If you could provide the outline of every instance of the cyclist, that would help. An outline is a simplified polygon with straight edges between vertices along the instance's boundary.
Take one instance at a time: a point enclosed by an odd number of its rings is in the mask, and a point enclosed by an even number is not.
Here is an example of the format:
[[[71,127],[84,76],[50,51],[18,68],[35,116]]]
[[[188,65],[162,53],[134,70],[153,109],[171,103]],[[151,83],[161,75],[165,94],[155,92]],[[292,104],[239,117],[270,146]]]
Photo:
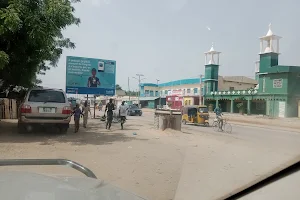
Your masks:
[[[222,111],[220,103],[219,106],[215,108],[214,112],[216,113],[216,117],[218,121],[219,129],[219,130],[223,131],[223,127],[222,129],[223,125],[223,121],[222,114],[223,116]]]

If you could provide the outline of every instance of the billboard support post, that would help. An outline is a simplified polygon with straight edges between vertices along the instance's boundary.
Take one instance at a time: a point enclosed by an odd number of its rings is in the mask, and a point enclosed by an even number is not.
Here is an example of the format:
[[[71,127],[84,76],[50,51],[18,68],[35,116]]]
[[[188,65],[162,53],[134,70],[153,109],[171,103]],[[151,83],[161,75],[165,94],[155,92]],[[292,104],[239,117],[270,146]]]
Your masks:
[[[95,119],[95,115],[96,103],[96,95],[94,95],[94,114],[93,112],[94,116],[94,120]]]

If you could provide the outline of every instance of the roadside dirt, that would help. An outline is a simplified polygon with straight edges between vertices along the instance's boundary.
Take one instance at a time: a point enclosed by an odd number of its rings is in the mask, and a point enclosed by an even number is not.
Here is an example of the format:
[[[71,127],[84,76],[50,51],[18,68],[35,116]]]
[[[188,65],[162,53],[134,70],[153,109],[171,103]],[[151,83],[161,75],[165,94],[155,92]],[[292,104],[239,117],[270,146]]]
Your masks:
[[[177,190],[179,197],[187,197],[186,193],[200,194],[212,197],[230,191],[232,187],[242,184],[258,176],[298,153],[298,135],[280,133],[274,134],[264,133],[264,129],[233,127],[234,133],[229,135],[216,133],[212,129],[193,126],[184,126],[182,132],[169,130],[161,131],[153,130],[153,113],[145,113],[140,117],[129,117],[125,125],[125,130],[120,130],[120,124],[113,124],[111,131],[106,130],[104,123],[97,119],[89,119],[88,128],[84,130],[81,126],[79,133],[73,133],[74,129],[72,124],[67,134],[61,135],[54,129],[39,133],[17,134],[16,120],[10,120],[0,121],[0,159],[23,158],[66,158],[82,164],[92,170],[98,178],[138,195],[147,199],[164,200],[174,199]],[[21,170],[58,175],[67,175],[84,176],[75,170],[64,167],[44,166],[20,166],[16,167],[2,167],[0,170]],[[283,145],[271,144],[270,137]]]
[[[73,133],[74,128],[72,124],[70,129],[66,135],[61,135],[54,130],[49,130],[42,133],[35,133],[17,134],[16,120],[9,120],[5,122],[0,122],[0,159],[25,158],[64,158],[72,160],[81,164],[92,170],[98,178],[109,182],[119,187],[148,199],[166,200],[174,197],[179,178],[185,150],[184,141],[178,140],[179,136],[175,133],[167,133],[157,132],[152,129],[152,124],[142,118],[130,117],[125,125],[125,130],[120,130],[119,124],[114,124],[111,131],[104,129],[104,123],[99,120],[89,120],[89,125],[87,129],[81,128],[78,133]],[[56,175],[69,175],[84,176],[74,170],[64,167],[42,166],[20,166],[16,167],[2,167],[0,170],[23,170]]]

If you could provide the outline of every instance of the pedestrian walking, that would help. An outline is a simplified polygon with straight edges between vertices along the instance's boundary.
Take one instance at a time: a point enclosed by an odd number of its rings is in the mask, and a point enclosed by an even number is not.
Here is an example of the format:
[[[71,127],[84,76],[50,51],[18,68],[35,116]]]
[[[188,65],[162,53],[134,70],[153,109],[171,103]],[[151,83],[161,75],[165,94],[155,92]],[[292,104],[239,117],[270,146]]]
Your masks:
[[[125,101],[122,101],[122,102],[119,108],[119,116],[121,119],[121,129],[123,130],[124,127],[123,126],[126,120],[127,113],[127,109],[128,109],[125,105]]]
[[[83,127],[86,128],[88,120],[88,114],[89,112],[91,116],[90,106],[88,105],[88,101],[85,101],[83,109],[83,115],[84,113],[83,120]]]
[[[98,105],[99,111],[102,111],[103,106],[101,101]]]
[[[79,104],[76,104],[76,106],[74,110],[73,111],[72,115],[74,115],[75,129],[75,131],[73,132],[77,133],[79,131],[80,117],[83,116],[82,110],[79,108]]]
[[[113,119],[113,110],[115,110],[115,105],[113,103],[113,99],[110,99],[105,108],[105,114],[107,111],[107,116],[106,129],[110,129],[111,128],[111,124]]]

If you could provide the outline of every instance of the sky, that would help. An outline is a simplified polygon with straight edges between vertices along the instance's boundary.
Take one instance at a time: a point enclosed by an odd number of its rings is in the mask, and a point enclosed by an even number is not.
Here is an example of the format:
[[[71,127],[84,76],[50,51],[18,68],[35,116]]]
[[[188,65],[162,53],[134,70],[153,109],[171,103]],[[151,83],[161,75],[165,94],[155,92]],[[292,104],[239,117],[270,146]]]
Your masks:
[[[213,41],[215,50],[222,52],[220,56],[220,66],[219,73],[224,76],[239,75],[254,78],[254,64],[259,58],[259,37],[266,35],[268,31],[268,26],[271,22],[273,33],[283,37],[280,41],[280,51],[279,64],[286,65],[300,65],[299,47],[300,43],[300,23],[299,0],[276,1],[272,0],[216,0],[212,1],[196,0],[83,0],[75,5],[75,15],[81,19],[81,24],[77,26],[71,26],[63,31],[64,36],[71,39],[76,45],[76,49],[65,49],[56,68],[47,71],[45,76],[40,76],[44,86],[64,89],[66,80],[66,56],[75,56],[116,60],[117,65],[116,82],[126,91],[128,87],[128,76],[131,89],[138,89],[138,82],[133,77],[137,74],[143,74],[146,79],[142,82],[155,83],[157,78],[162,83],[174,80],[189,78],[195,78],[204,73],[204,52],[209,50]]]

